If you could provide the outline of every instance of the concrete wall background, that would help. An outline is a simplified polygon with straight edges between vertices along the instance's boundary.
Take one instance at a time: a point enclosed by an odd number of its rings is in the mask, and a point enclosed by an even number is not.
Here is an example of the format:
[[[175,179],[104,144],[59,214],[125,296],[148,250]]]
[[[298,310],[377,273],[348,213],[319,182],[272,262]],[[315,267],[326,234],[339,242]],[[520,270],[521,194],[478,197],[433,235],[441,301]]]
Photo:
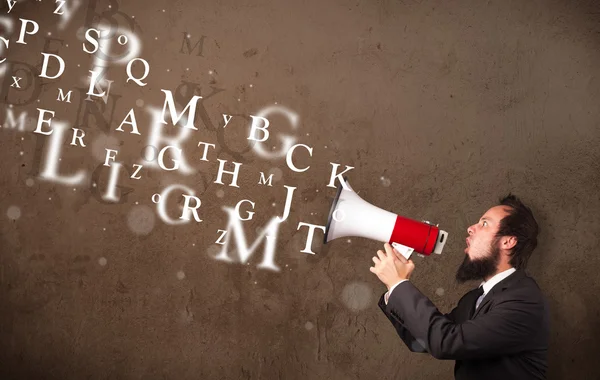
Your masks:
[[[39,65],[47,38],[67,62],[67,73],[41,87],[32,76],[23,92],[9,87],[12,81],[5,73],[0,118],[4,122],[10,104],[15,115],[27,111],[30,130],[37,119],[37,107],[55,110],[56,117],[86,130],[87,148],[63,147],[61,173],[89,172],[85,186],[67,186],[38,179],[46,136],[0,128],[0,211],[0,378],[13,379],[450,379],[454,363],[409,353],[375,303],[385,288],[368,269],[380,243],[361,238],[343,239],[321,246],[322,233],[316,233],[313,256],[302,253],[307,230],[296,231],[299,222],[325,224],[334,189],[327,187],[332,162],[356,167],[349,175],[352,186],[369,202],[415,219],[434,221],[451,234],[443,256],[417,259],[413,281],[443,311],[449,311],[474,284],[456,285],[453,275],[462,258],[466,228],[510,190],[532,207],[541,227],[540,243],[528,268],[549,299],[552,310],[552,334],[548,379],[591,379],[600,375],[597,354],[600,350],[599,215],[599,58],[600,8],[592,1],[310,1],[134,1],[122,2],[84,1],[64,30],[57,29],[53,2],[19,2],[7,18],[31,18],[40,23],[40,33],[19,46],[12,30],[8,61]],[[102,163],[104,147],[117,147],[124,163],[135,163],[148,137],[149,121],[145,106],[163,107],[162,89],[175,90],[183,81],[198,83],[204,96],[213,86],[223,90],[203,103],[214,125],[222,125],[221,113],[239,115],[221,136],[201,122],[184,149],[191,166],[206,174],[186,175],[149,170],[140,181],[121,179],[130,192],[120,205],[100,203],[90,175]],[[112,93],[120,95],[110,125],[103,125],[100,118],[81,121],[77,116],[83,98],[75,90],[72,104],[56,102],[57,90],[82,88],[93,58],[83,52],[76,33],[94,16],[115,19],[122,29],[131,21],[143,47],[141,55],[151,63],[147,87],[126,83],[124,67],[111,67]],[[228,218],[222,209],[246,198],[256,202],[256,218],[243,224],[250,242],[273,215],[282,215],[285,185],[297,187],[291,216],[280,228],[275,256],[281,272],[259,270],[262,249],[245,264],[215,261],[217,229],[225,228]],[[300,115],[297,131],[282,118],[272,118],[273,133],[288,133],[315,149],[312,159],[298,159],[297,166],[312,165],[307,173],[290,172],[283,159],[265,160],[247,149],[247,116],[276,101]],[[150,197],[174,182],[194,187],[203,202],[203,222],[171,227],[158,218]],[[218,158],[243,162],[238,188],[213,184],[218,165],[215,153],[203,164],[196,141],[205,141],[246,153],[235,156],[223,151]],[[135,109],[141,136],[114,132],[131,107]],[[203,55],[180,53],[184,33],[190,33],[192,44],[204,34]],[[277,174],[272,188],[257,185],[260,171]],[[99,170],[95,179],[104,187],[108,172]],[[274,136],[268,142],[277,148],[282,146]],[[179,207],[173,201],[169,209],[174,216]]]

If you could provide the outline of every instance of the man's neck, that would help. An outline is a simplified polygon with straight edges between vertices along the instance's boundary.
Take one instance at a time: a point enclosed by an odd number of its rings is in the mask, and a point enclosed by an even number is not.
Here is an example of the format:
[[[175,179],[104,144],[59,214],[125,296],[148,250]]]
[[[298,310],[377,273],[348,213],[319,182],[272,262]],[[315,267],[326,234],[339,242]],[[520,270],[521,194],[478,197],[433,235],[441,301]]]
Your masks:
[[[483,280],[486,282],[488,281],[496,275],[509,269],[513,268],[511,265],[507,264],[502,265],[502,264],[498,266],[496,272]]]

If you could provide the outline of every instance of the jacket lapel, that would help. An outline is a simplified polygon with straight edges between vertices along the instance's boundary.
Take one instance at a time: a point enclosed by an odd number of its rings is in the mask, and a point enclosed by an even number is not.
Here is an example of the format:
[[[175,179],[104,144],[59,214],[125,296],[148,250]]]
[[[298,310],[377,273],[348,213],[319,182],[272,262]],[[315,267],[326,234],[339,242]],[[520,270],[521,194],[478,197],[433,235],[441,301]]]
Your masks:
[[[472,319],[475,313],[475,307],[477,300],[479,297],[478,287],[470,292],[469,297],[466,301],[466,305],[470,308],[466,311],[467,319]]]
[[[495,295],[500,293],[511,286],[519,282],[519,280],[525,276],[525,272],[521,270],[517,270],[509,276],[495,285],[486,295],[479,306],[475,311],[471,318],[475,318],[479,313],[488,303],[492,301]],[[475,304],[475,300],[473,304]]]

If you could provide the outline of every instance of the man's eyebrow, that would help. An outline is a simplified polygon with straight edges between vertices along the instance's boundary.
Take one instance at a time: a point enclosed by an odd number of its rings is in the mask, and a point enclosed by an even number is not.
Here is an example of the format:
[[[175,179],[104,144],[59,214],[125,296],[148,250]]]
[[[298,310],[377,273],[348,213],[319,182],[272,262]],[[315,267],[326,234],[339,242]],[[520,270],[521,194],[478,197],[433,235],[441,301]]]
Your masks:
[[[479,220],[482,221],[494,221],[486,217],[483,217]]]

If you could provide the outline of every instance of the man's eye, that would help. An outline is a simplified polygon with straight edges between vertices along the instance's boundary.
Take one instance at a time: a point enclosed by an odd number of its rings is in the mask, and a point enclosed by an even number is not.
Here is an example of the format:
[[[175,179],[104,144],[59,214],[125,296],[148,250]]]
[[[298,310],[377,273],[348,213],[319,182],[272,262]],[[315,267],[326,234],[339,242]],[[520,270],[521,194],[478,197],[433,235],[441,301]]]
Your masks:
[[[487,224],[487,221],[483,221],[483,225]]]

